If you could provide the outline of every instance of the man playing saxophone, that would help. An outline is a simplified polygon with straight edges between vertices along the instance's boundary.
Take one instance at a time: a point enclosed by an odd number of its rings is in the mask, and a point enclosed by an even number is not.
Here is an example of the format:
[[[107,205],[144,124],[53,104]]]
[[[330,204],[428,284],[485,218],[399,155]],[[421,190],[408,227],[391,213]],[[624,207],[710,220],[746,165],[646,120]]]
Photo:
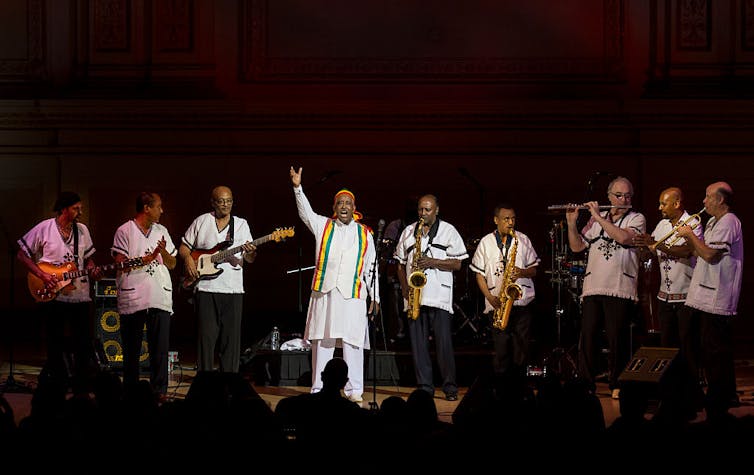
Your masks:
[[[498,313],[503,313],[506,299],[512,306],[505,325],[493,325],[493,336],[495,352],[493,363],[495,374],[499,377],[523,378],[529,358],[529,345],[533,315],[532,305],[535,295],[535,290],[533,282],[540,260],[528,236],[514,229],[516,224],[516,214],[512,205],[503,203],[495,207],[493,218],[496,229],[481,239],[470,264],[470,268],[476,275],[476,282],[485,299],[485,313],[494,319]],[[512,286],[518,286],[514,292],[506,292]],[[511,294],[519,297],[512,299]]]
[[[438,218],[439,208],[437,198],[433,195],[425,195],[418,200],[418,215],[421,220],[406,227],[402,233],[397,245],[394,256],[399,266],[398,275],[404,299],[410,300],[410,292],[423,283],[418,273],[423,272],[426,279],[421,287],[418,316],[407,320],[418,388],[434,394],[434,382],[429,347],[430,331],[433,331],[439,368],[443,379],[443,391],[447,400],[454,401],[458,399],[458,392],[452,336],[453,288],[453,272],[459,270],[463,259],[468,257],[464,241],[454,226]],[[419,258],[413,259],[417,252],[421,253]],[[409,279],[413,281],[413,286],[409,285]]]

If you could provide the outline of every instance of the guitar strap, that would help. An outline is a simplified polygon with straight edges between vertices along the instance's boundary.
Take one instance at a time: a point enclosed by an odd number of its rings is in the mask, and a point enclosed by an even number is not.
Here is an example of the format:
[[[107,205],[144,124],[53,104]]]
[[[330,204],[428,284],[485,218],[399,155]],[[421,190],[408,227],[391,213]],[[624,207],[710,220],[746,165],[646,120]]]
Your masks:
[[[226,241],[230,243],[229,244],[228,246],[229,248],[232,244],[234,240],[234,220],[233,215],[231,215],[229,221],[229,228],[228,232],[226,236]]]
[[[72,224],[73,244],[73,249],[74,261],[76,265],[79,269],[83,268],[82,263],[79,262],[79,247],[78,243],[79,239],[77,221],[74,220]]]

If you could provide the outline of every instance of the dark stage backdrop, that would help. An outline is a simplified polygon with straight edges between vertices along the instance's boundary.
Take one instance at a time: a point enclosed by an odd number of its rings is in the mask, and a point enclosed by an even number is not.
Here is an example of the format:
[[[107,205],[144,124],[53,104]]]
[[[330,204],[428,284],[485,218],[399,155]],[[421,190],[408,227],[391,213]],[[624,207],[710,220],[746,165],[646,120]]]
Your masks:
[[[276,324],[286,333],[302,332],[311,271],[286,273],[313,264],[313,238],[298,220],[288,178],[289,166],[304,166],[304,187],[316,211],[330,213],[333,194],[343,186],[353,190],[368,225],[404,216],[422,193],[438,195],[441,217],[455,225],[470,245],[492,228],[491,210],[499,200],[515,203],[521,229],[532,238],[542,261],[537,279],[538,339],[552,343],[556,328],[554,304],[560,294],[549,278],[553,251],[549,233],[564,217],[547,213],[547,206],[594,198],[606,203],[605,190],[611,176],[626,175],[636,186],[635,208],[645,213],[651,229],[658,220],[657,194],[670,185],[683,187],[690,212],[699,211],[706,184],[725,179],[733,185],[745,236],[754,216],[746,203],[754,188],[754,73],[754,7],[751,2],[583,0],[561,2],[534,0],[400,2],[327,0],[179,0],[85,1],[3,0],[0,4],[0,218],[0,344],[17,338],[39,343],[41,331],[21,268],[14,264],[15,240],[41,219],[48,218],[57,192],[74,189],[82,196],[101,262],[107,262],[114,229],[132,216],[134,196],[141,190],[155,190],[164,197],[164,222],[176,243],[193,218],[208,209],[210,188],[222,183],[234,189],[236,213],[247,218],[256,237],[280,227],[296,226],[295,238],[262,246],[258,260],[246,269],[244,346],[252,345]],[[745,260],[744,286],[735,333],[742,355],[754,353],[751,294],[746,291],[753,264]],[[195,324],[188,300],[176,291],[173,340],[189,349],[194,346]],[[474,301],[473,278],[465,267],[455,278],[458,302]],[[642,296],[646,305],[654,292],[651,273]]]

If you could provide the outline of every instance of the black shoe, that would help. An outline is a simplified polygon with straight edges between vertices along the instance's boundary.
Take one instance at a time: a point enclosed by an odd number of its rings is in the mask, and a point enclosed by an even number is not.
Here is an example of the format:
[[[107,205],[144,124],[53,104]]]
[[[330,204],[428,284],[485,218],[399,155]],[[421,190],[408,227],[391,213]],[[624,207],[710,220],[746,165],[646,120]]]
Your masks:
[[[448,401],[457,401],[458,399],[458,395],[455,393],[448,393],[450,394],[446,394],[445,399]]]

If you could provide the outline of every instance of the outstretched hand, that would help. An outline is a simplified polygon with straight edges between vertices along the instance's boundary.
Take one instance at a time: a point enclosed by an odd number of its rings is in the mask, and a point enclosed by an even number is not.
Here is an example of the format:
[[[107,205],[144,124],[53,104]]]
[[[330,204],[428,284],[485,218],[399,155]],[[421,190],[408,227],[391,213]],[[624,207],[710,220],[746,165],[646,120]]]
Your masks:
[[[303,167],[299,167],[297,172],[291,165],[289,173],[291,178],[291,181],[294,187],[297,188],[301,185],[301,179],[302,171]]]

